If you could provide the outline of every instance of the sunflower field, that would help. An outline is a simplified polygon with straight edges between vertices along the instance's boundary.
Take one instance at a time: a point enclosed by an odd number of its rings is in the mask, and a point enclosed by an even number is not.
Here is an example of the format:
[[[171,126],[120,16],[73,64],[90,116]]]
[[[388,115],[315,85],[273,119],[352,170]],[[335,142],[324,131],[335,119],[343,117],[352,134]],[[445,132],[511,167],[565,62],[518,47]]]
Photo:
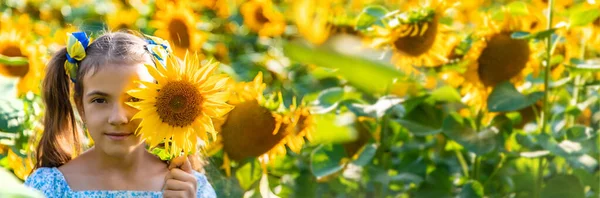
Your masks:
[[[41,98],[41,82],[45,74],[45,65],[54,53],[65,46],[68,32],[83,31],[93,38],[107,32],[131,30],[169,40],[174,54],[183,59],[187,52],[195,54],[202,60],[213,60],[214,73],[231,78],[226,87],[232,94],[227,103],[234,109],[220,117],[206,117],[216,133],[208,134],[201,150],[206,174],[219,197],[570,197],[600,197],[600,0],[472,0],[468,1],[444,0],[166,0],[0,0],[0,167],[0,183],[11,181],[18,187],[32,171],[36,146],[44,130],[42,123],[45,108]],[[18,189],[1,184],[0,193]]]

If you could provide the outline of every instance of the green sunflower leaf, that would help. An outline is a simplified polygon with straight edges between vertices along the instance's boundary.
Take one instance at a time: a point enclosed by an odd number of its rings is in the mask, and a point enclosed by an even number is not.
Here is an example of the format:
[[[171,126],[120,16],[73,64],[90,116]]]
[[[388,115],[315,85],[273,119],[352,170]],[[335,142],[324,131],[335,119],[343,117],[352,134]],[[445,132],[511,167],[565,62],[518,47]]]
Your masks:
[[[543,92],[535,92],[528,95],[524,95],[517,91],[517,89],[510,82],[506,81],[499,84],[494,88],[492,92],[489,96],[487,101],[488,105],[488,109],[492,112],[507,112],[519,110],[529,106],[533,104],[543,97]]]
[[[569,18],[570,24],[572,26],[584,26],[592,22],[597,19],[600,15],[600,10],[596,8],[590,8],[588,9],[578,10],[571,14]]]
[[[363,9],[363,10],[358,16],[356,19],[356,29],[360,31],[366,30],[373,25],[378,25],[383,27],[385,26],[382,20],[388,12],[388,11],[385,7],[378,5],[373,5]]]
[[[560,198],[564,197],[577,198],[581,198],[585,197],[584,188],[580,181],[576,176],[568,175],[559,175],[552,177],[547,183],[546,181],[546,186],[542,190],[541,197],[552,198]]]
[[[461,191],[459,195],[459,197],[466,197],[470,198],[483,197],[484,195],[484,188],[478,181],[472,180],[470,181],[469,181],[463,186]]]
[[[28,60],[26,57],[11,57],[0,54],[0,64],[11,66],[20,67],[18,66],[23,66],[27,65],[29,61]]]
[[[284,44],[284,53],[291,59],[304,64],[314,64],[323,67],[337,69],[337,74],[346,80],[355,87],[363,91],[376,94],[381,94],[389,92],[393,93],[395,88],[405,88],[400,86],[406,86],[401,83],[410,81],[405,74],[396,69],[392,66],[381,62],[353,56],[341,54],[335,51],[322,47],[311,48],[300,44],[288,42]],[[411,84],[412,88],[419,84]]]
[[[346,157],[346,155],[343,146],[338,144],[323,144],[313,151],[310,156],[311,160],[310,165],[312,172],[317,178],[320,178],[334,174],[342,170],[344,166],[342,163],[342,158]]]

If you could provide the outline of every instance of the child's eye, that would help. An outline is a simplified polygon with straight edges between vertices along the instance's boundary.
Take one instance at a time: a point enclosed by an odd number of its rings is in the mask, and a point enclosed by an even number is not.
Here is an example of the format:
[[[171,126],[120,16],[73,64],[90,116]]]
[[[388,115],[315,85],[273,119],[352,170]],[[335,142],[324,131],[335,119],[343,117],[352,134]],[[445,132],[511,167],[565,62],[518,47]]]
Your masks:
[[[138,98],[134,97],[130,97],[128,101],[129,102],[138,102],[141,100]]]
[[[107,101],[105,99],[101,98],[98,98],[94,99],[90,102],[95,103],[104,103]]]

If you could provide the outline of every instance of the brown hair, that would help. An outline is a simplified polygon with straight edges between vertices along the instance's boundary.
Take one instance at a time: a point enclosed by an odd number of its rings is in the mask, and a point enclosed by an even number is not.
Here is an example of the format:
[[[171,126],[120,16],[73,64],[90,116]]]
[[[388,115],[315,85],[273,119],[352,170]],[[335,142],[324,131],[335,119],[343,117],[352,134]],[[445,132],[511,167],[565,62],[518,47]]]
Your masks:
[[[43,101],[46,107],[46,112],[43,120],[44,126],[44,131],[36,151],[36,160],[35,169],[42,167],[58,167],[66,163],[76,156],[81,152],[82,148],[81,142],[83,134],[81,128],[76,121],[76,113],[83,113],[82,107],[83,77],[90,72],[94,73],[107,64],[122,64],[137,63],[147,61],[152,61],[151,56],[145,49],[146,41],[140,37],[130,33],[120,32],[106,33],[91,42],[86,50],[86,56],[82,61],[78,63],[79,67],[76,77],[76,82],[72,87],[69,78],[66,74],[64,66],[67,52],[65,48],[56,52],[46,67],[46,75],[43,81],[43,89],[42,93]],[[71,90],[73,98],[71,99]]]

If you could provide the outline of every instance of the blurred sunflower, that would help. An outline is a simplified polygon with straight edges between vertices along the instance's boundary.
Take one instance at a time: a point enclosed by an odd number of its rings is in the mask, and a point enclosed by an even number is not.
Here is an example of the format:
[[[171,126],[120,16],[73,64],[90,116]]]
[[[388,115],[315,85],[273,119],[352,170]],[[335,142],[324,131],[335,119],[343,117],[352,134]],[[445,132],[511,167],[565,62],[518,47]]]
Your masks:
[[[413,73],[417,71],[413,67],[433,67],[442,65],[448,61],[447,57],[451,52],[452,48],[448,47],[459,41],[450,34],[450,33],[445,25],[439,22],[444,15],[447,9],[451,7],[444,1],[431,1],[424,5],[413,9],[398,16],[399,25],[392,28],[379,31],[380,37],[374,40],[374,46],[385,44],[390,45],[394,53],[392,60],[400,69],[407,73]]]
[[[309,41],[315,44],[321,44],[326,41],[329,36],[331,30],[331,26],[329,23],[329,17],[332,17],[331,8],[331,2],[328,0],[324,0],[320,1],[316,0],[299,0],[293,2],[294,15],[295,21],[299,31],[302,36]]]
[[[244,20],[244,24],[248,26],[251,30],[257,33],[261,36],[269,37],[274,36],[278,36],[282,34],[285,30],[286,24],[284,16],[275,8],[270,0],[253,0],[246,2],[241,6],[240,11],[243,16]]]
[[[231,105],[225,104],[230,94],[225,91],[228,78],[212,74],[217,70],[218,63],[200,64],[199,60],[197,55],[186,55],[182,63],[175,56],[168,56],[166,67],[146,65],[151,74],[157,82],[140,82],[144,87],[139,89],[135,89],[127,92],[132,96],[140,99],[140,101],[127,103],[140,111],[131,119],[142,119],[136,134],[140,134],[152,148],[164,141],[166,150],[173,156],[183,153],[195,153],[198,138],[206,142],[210,141],[207,134],[212,134],[212,139],[216,139],[216,133],[211,119],[221,117],[231,110]]]
[[[119,9],[115,9],[114,12],[108,13],[106,16],[106,23],[107,25],[110,29],[115,31],[125,29],[133,30],[137,30],[138,28],[136,24],[137,21],[140,16],[140,14],[136,9],[132,8],[121,8]]]
[[[226,18],[230,16],[231,14],[229,9],[228,0],[202,0],[201,3],[204,7],[208,8],[214,11],[217,15],[218,16],[222,18]]]
[[[6,154],[9,148],[8,147],[8,146],[1,144],[0,145],[0,155],[2,155]]]
[[[25,180],[27,177],[31,172],[34,166],[34,164],[32,160],[29,156],[22,157],[13,152],[12,149],[8,149],[7,158],[8,160],[8,164],[9,168],[13,170],[14,174],[19,178],[23,180]]]
[[[197,29],[198,19],[199,18],[190,7],[186,6],[185,2],[172,3],[165,5],[165,9],[159,9],[154,16],[154,20],[149,23],[152,27],[157,28],[155,35],[159,37],[164,38],[173,44],[173,50],[177,56],[182,57],[185,55],[188,50],[192,53],[196,53],[201,51],[201,48],[206,39],[205,33]]]
[[[19,97],[30,91],[35,93],[39,93],[43,67],[40,58],[40,54],[38,46],[34,44],[32,38],[28,36],[13,30],[9,30],[7,31],[0,31],[0,56],[7,61],[14,62],[10,65],[5,63],[0,63],[0,75],[7,77],[15,77],[20,79],[17,85],[17,93]]]
[[[528,22],[523,22],[523,18],[515,17],[506,14],[502,21],[494,21],[489,18],[485,19],[484,29],[476,33],[477,40],[473,43],[470,49],[465,56],[467,63],[467,69],[464,74],[465,80],[462,91],[465,96],[463,99],[468,105],[475,105],[477,109],[485,107],[488,94],[489,94],[494,86],[501,82],[509,80],[518,85],[527,75],[532,73],[536,76],[539,72],[539,65],[535,58],[539,49],[530,44],[528,40],[520,39],[514,39],[510,36],[516,31],[529,31],[529,26],[524,26]]]
[[[553,8],[555,12],[562,12],[575,4],[577,2],[574,0],[554,0],[554,3]],[[543,10],[544,13],[546,13],[546,8],[547,10],[549,1],[547,0],[532,0],[531,2],[532,6],[536,7],[539,10]]]
[[[272,109],[282,108],[281,103],[273,102],[273,98],[267,99],[263,96],[263,92],[266,86],[262,81],[262,73],[259,73],[252,82],[242,83],[236,84],[229,102],[236,107],[220,122],[220,133],[218,139],[214,144],[210,145],[207,151],[210,155],[217,153],[221,148],[224,152],[224,158],[223,167],[228,175],[230,175],[230,160],[238,161],[249,158],[258,157],[264,171],[267,165],[275,159],[286,154],[286,144],[293,152],[299,152],[304,142],[304,137],[311,138],[311,134],[314,129],[311,120],[310,114],[303,108],[294,107],[292,112],[277,111]]]

